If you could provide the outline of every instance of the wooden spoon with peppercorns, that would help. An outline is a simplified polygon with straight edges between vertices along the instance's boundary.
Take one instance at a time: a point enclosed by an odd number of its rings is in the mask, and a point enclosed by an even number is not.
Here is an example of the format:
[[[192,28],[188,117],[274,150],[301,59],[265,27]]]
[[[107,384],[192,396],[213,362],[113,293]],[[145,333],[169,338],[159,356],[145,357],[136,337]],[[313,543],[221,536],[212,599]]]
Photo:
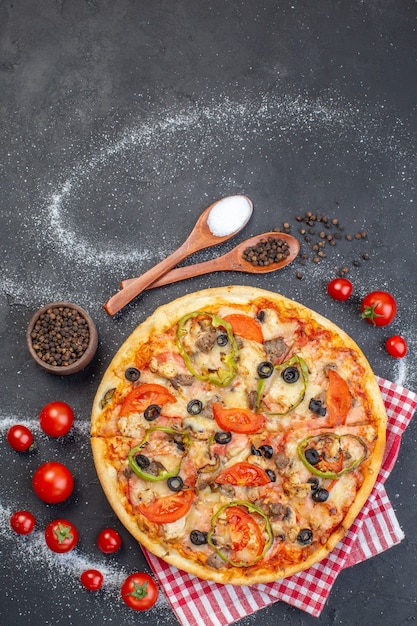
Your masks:
[[[245,195],[234,195],[221,198],[205,209],[198,219],[193,229],[183,244],[171,254],[152,268],[140,276],[130,280],[126,286],[114,295],[105,303],[104,308],[109,315],[114,315],[154,282],[189,256],[196,252],[219,244],[231,238],[243,229],[252,215],[253,205],[252,201]]]
[[[280,232],[267,232],[244,241],[227,253],[211,260],[204,262],[173,269],[147,287],[149,289],[208,273],[219,271],[237,271],[251,273],[267,273],[279,270],[291,263],[299,253],[300,245],[296,238],[288,234]],[[128,279],[121,282],[120,286],[124,289],[133,279]]]

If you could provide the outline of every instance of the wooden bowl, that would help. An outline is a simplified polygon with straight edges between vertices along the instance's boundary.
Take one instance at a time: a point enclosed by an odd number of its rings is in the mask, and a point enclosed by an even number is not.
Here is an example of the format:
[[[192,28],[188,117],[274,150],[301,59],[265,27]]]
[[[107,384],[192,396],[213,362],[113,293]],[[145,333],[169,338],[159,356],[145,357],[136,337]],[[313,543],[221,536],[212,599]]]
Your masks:
[[[98,344],[98,333],[95,325],[89,314],[78,305],[68,302],[53,302],[42,307],[33,315],[29,323],[26,334],[26,340],[29,351],[34,360],[47,372],[57,375],[68,375],[81,371],[90,363],[96,352]]]

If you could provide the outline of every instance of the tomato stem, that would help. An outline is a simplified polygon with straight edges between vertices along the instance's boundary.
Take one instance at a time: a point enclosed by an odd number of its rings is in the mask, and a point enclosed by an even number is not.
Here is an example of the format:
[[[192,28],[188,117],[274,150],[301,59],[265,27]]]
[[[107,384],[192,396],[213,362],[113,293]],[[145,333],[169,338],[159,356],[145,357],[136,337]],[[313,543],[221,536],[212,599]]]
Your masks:
[[[370,306],[368,305],[365,306],[363,311],[361,314],[362,319],[366,319],[370,321],[373,325],[376,325],[375,318],[378,317],[383,317],[383,315],[376,313],[375,309],[380,303],[378,302]]]
[[[69,526],[63,525],[62,523],[58,523],[57,527],[54,531],[55,534],[57,538],[58,543],[61,544],[67,539],[72,540],[73,536],[71,533],[71,527]]]
[[[134,586],[134,590],[132,592],[125,594],[128,596],[132,596],[139,600],[141,600],[145,598],[148,594],[147,588],[148,584],[148,581],[145,581],[142,586],[138,584],[134,581],[132,581]]]

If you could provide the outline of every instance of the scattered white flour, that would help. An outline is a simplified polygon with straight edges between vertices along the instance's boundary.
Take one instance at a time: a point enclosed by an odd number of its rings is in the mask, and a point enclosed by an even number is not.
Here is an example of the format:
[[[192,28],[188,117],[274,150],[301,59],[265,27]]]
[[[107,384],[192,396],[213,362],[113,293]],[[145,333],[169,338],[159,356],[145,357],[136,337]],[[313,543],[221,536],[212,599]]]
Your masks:
[[[223,237],[231,234],[243,228],[250,218],[253,210],[253,203],[245,196],[238,195],[226,197],[215,203],[210,211],[207,222],[210,230],[215,236]]]
[[[407,376],[407,361],[404,359],[400,359],[397,366],[395,369],[396,369],[396,374],[394,382],[399,385],[405,386],[404,385],[406,384]]]
[[[270,151],[263,157],[269,161],[281,142],[292,143],[296,137],[304,137],[315,144],[315,153],[318,160],[329,158],[329,146],[349,136],[352,156],[363,156],[367,150],[389,151],[394,161],[408,155],[407,147],[410,142],[405,132],[398,126],[388,141],[382,144],[380,134],[384,128],[384,108],[378,111],[370,110],[344,100],[333,93],[327,100],[323,97],[312,99],[306,96],[263,94],[257,98],[243,97],[238,103],[227,97],[210,105],[198,103],[189,106],[182,111],[159,111],[153,120],[143,122],[126,130],[120,139],[108,143],[78,163],[40,209],[43,222],[51,240],[67,260],[96,267],[151,261],[173,251],[175,242],[161,240],[164,224],[157,224],[158,245],[154,246],[143,242],[128,243],[130,228],[126,230],[124,244],[113,240],[110,221],[107,232],[102,232],[98,242],[94,241],[94,230],[87,238],[88,214],[85,221],[74,220],[73,209],[82,203],[85,212],[92,212],[98,228],[105,216],[114,213],[114,220],[123,224],[125,216],[121,198],[126,201],[125,196],[116,192],[123,184],[129,162],[133,163],[131,177],[136,172],[138,188],[137,197],[132,200],[138,208],[137,228],[140,233],[141,214],[152,221],[152,213],[141,198],[142,172],[146,167],[151,150],[153,162],[146,184],[153,188],[153,203],[164,202],[163,193],[173,194],[175,187],[171,190],[175,180],[186,173],[190,159],[190,148],[199,153],[193,168],[194,185],[198,186],[209,168],[212,177],[216,177],[219,188],[226,186],[241,187],[242,181],[236,178],[233,161],[225,177],[223,160],[219,172],[219,151],[223,145],[234,153],[241,152],[247,160],[245,150],[258,150],[258,138],[271,144]],[[113,187],[102,199],[110,199],[106,207],[100,200],[103,189],[92,188],[91,181],[92,175],[101,173],[107,185]],[[177,203],[183,211],[187,205],[187,198],[180,198]],[[176,154],[175,162],[169,161],[169,154]],[[303,149],[294,144],[294,151]]]
[[[158,110],[134,123],[120,135],[111,130],[104,132],[90,152],[69,170],[45,182],[22,219],[33,240],[33,262],[25,265],[25,272],[16,279],[14,263],[7,265],[0,279],[2,290],[14,301],[30,304],[31,298],[46,301],[63,298],[78,301],[82,292],[84,305],[95,307],[103,301],[92,287],[100,272],[106,267],[110,282],[138,274],[169,254],[183,241],[180,232],[172,236],[169,226],[170,215],[180,211],[185,216],[192,211],[191,226],[205,204],[242,187],[243,181],[257,207],[258,196],[250,193],[265,176],[269,177],[279,163],[282,146],[303,161],[307,159],[322,170],[335,158],[334,146],[349,138],[348,163],[335,164],[348,173],[365,160],[372,176],[378,181],[378,154],[389,154],[393,168],[393,178],[408,185],[413,181],[411,163],[415,155],[411,138],[402,122],[387,123],[387,112],[383,104],[373,109],[365,102],[351,102],[335,92],[324,92],[318,97],[310,97],[308,93],[298,94],[271,92],[253,95],[242,90],[238,99],[206,96],[181,108]],[[40,273],[39,268],[46,260],[58,278],[52,285],[49,281],[50,272]],[[382,181],[376,184],[381,195],[390,192]],[[141,225],[144,219],[148,221],[147,234],[142,233]],[[192,206],[196,197],[201,197],[201,207]],[[245,182],[241,177],[242,163],[246,171]],[[276,183],[271,181],[272,193]]]
[[[318,97],[310,97],[308,93],[294,95],[268,92],[254,95],[242,90],[238,99],[206,97],[179,108],[158,110],[134,124],[117,136],[111,129],[98,138],[95,146],[69,170],[53,175],[55,179],[41,184],[29,210],[22,214],[22,222],[33,242],[32,261],[23,265],[25,271],[17,277],[14,262],[5,266],[0,285],[11,301],[27,304],[64,299],[74,300],[89,309],[102,305],[103,297],[93,286],[103,283],[103,267],[109,282],[105,295],[112,293],[121,279],[139,274],[171,253],[185,239],[177,229],[169,229],[178,218],[177,212],[190,217],[189,226],[193,226],[202,208],[217,198],[241,189],[244,184],[257,209],[265,175],[270,181],[271,193],[281,185],[274,172],[279,171],[282,146],[299,159],[322,172],[336,157],[335,147],[348,139],[349,149],[345,156],[346,162],[334,163],[348,180],[362,162],[368,168],[376,203],[390,193],[408,193],[413,178],[411,164],[416,157],[412,139],[401,119],[392,125],[383,103],[378,107],[371,107],[365,102],[350,102],[335,92],[324,92]],[[378,155],[388,155],[392,164],[393,180],[404,183],[404,190],[390,190],[378,171]],[[271,198],[263,198],[263,211],[274,221],[275,208],[269,208]],[[50,271],[40,272],[39,267],[46,263],[54,271],[56,280],[50,283]],[[196,196],[201,198],[200,207],[194,206]],[[279,190],[273,204],[280,205]],[[147,221],[146,234],[141,227],[143,220]],[[242,163],[246,172],[244,182],[241,173]]]

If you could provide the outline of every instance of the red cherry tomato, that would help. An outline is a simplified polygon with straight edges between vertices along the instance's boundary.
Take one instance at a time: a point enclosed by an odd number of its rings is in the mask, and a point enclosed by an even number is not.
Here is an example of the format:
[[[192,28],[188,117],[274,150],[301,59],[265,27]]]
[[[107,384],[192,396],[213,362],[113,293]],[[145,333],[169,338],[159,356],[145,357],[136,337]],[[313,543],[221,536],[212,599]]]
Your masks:
[[[340,301],[344,301],[348,299],[352,293],[353,289],[352,283],[346,278],[341,277],[334,279],[328,283],[327,288],[328,294],[334,299]]]
[[[403,337],[399,336],[398,334],[387,339],[385,345],[387,350],[390,355],[396,358],[403,358],[407,353],[408,349],[407,344]]]
[[[74,419],[74,414],[72,408],[67,403],[59,401],[55,401],[44,406],[40,413],[40,427],[46,434],[52,437],[61,437],[68,433],[72,426]]]
[[[102,530],[99,534],[97,538],[97,546],[102,552],[106,554],[110,554],[115,552],[120,549],[122,543],[122,539],[120,535],[117,530],[111,528],[107,528]]]
[[[361,308],[362,312],[361,317],[375,326],[384,326],[390,324],[395,317],[397,308],[396,302],[394,298],[390,293],[382,291],[375,291],[366,295],[362,302]]]
[[[135,610],[146,610],[152,607],[156,602],[159,592],[158,587],[154,579],[146,573],[134,573],[127,577],[122,586],[121,593],[123,601],[131,608]]]
[[[52,461],[41,465],[35,472],[33,476],[32,483],[33,488],[37,496],[43,501],[49,504],[54,504],[62,502],[70,496],[73,490],[74,484],[74,479],[69,469],[64,465],[58,462]]]
[[[95,569],[90,569],[83,572],[80,577],[81,582],[83,586],[87,589],[91,591],[95,591],[101,589],[103,582],[103,576],[101,572]]]
[[[7,437],[8,442],[11,447],[15,450],[19,452],[27,451],[31,451],[34,447],[34,440],[32,432],[26,426],[18,424],[13,426],[8,430]]]
[[[71,551],[78,544],[78,531],[72,522],[64,519],[56,519],[48,524],[45,530],[45,539],[48,546],[51,550],[57,553],[65,553]]]
[[[10,520],[10,525],[13,530],[17,533],[23,535],[29,534],[33,531],[36,521],[34,515],[27,511],[23,510],[21,511],[17,511],[11,515]]]

